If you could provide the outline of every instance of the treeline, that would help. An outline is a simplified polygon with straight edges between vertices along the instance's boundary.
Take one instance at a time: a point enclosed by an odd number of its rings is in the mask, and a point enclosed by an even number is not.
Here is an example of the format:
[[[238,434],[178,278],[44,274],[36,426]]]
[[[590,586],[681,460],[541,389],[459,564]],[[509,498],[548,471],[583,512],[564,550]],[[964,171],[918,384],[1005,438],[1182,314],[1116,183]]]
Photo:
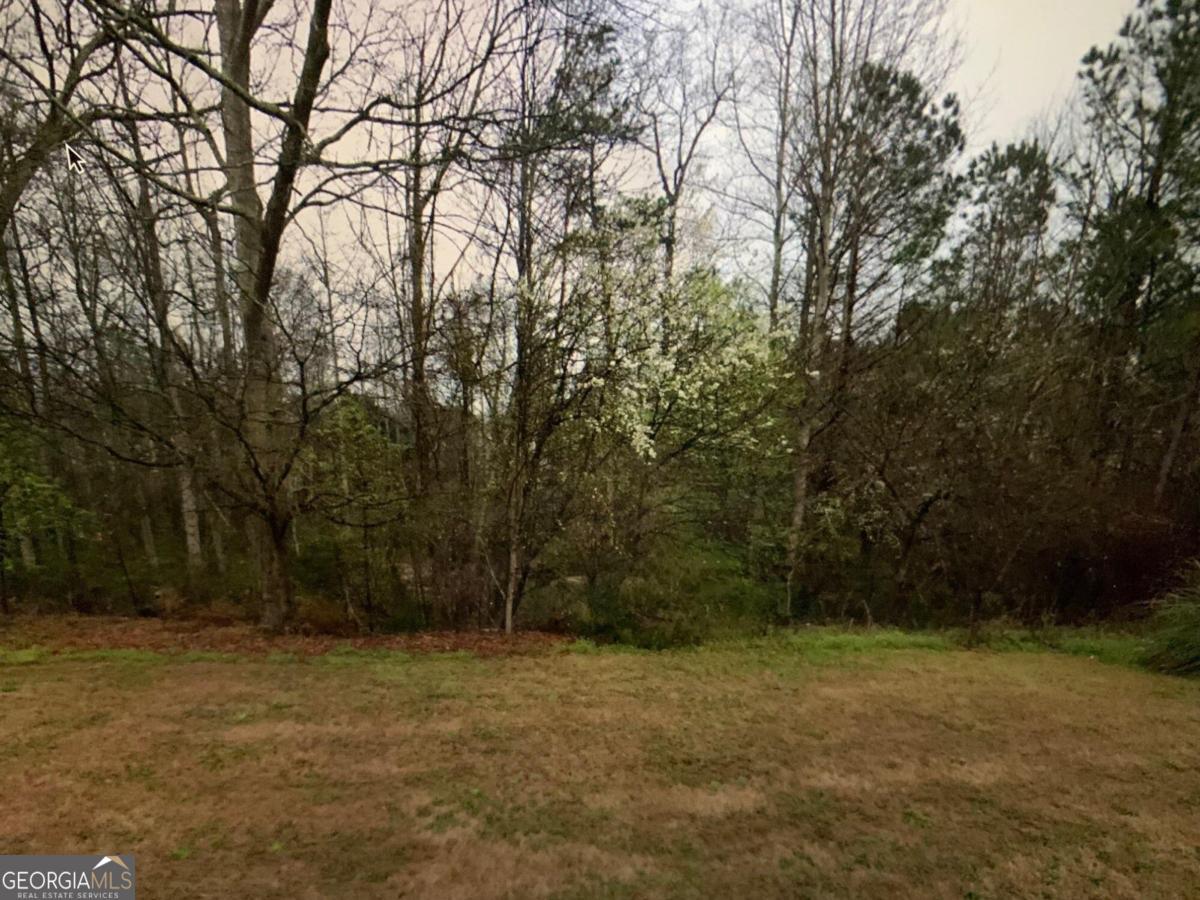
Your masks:
[[[680,10],[592,0],[433,0],[415,5],[353,0],[217,0],[194,7],[111,0],[5,0],[0,45],[0,292],[0,602],[4,607],[164,613],[204,607],[279,628],[560,627],[654,644],[696,639],[714,628],[823,617],[937,625],[1003,614],[1031,622],[1126,615],[1162,587],[1200,537],[1197,418],[1200,401],[1200,2],[1142,1],[1113,42],[1082,60],[1078,96],[1053,127],[967,159],[963,111],[944,87],[950,64],[941,0],[799,0]]]

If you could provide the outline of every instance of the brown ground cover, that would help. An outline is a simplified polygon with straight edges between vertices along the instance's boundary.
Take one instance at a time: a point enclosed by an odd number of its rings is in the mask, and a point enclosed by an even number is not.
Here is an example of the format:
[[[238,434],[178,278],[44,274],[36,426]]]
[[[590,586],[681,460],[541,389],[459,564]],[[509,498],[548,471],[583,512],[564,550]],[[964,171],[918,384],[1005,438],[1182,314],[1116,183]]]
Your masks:
[[[485,656],[541,652],[570,640],[565,635],[525,631],[508,636],[498,631],[434,631],[414,633],[347,636],[304,633],[272,635],[250,624],[183,619],[131,618],[107,616],[21,616],[0,620],[0,642],[7,646],[40,646],[53,651],[119,649],[152,651],[166,654],[197,652],[261,655],[283,653],[311,656],[348,648],[359,650],[390,650],[418,653],[463,651]]]
[[[1200,892],[1200,684],[1058,654],[973,652],[890,641],[781,638],[659,654],[604,651],[549,642],[534,655],[408,654],[368,647],[301,656],[287,648],[216,660],[197,652],[164,656],[141,649],[34,651],[32,631],[0,632],[0,852],[133,852],[142,898],[427,897],[433,898],[752,897],[1190,897]]]

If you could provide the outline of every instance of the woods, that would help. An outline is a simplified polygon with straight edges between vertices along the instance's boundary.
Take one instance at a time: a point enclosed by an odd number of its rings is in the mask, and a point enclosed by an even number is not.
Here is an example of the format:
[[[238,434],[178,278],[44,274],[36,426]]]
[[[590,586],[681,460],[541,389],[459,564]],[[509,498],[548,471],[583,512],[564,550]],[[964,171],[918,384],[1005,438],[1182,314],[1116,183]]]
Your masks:
[[[0,48],[0,292],[0,607],[168,615],[185,609],[259,621],[265,628],[371,631],[469,627],[554,628],[655,646],[696,641],[717,630],[816,620],[950,626],[1003,616],[1029,623],[1130,618],[1171,585],[1200,538],[1200,2],[1141,0],[1118,35],[1080,60],[1077,95],[1040,128],[975,151],[963,102],[946,87],[957,55],[942,0],[750,0],[688,8],[598,0],[424,0],[219,0],[194,6],[158,0],[4,0]]]

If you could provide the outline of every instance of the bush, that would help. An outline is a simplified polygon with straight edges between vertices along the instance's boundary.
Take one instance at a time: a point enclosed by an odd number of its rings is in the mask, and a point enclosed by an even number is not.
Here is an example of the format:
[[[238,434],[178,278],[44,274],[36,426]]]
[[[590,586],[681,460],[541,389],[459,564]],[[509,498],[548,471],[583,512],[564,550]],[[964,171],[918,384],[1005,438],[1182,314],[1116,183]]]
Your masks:
[[[584,634],[590,631],[591,616],[588,600],[588,586],[585,578],[581,576],[565,576],[556,578],[544,584],[532,586],[523,600],[519,613],[521,627],[536,630],[570,634]]]
[[[599,641],[612,642],[653,650],[698,645],[711,633],[710,611],[703,605],[694,602],[687,596],[648,579],[632,578],[618,585],[601,580],[589,593],[591,620],[586,632]]]
[[[1200,561],[1196,561],[1187,572],[1178,588],[1157,601],[1148,632],[1148,639],[1142,662],[1148,667],[1164,672],[1181,675],[1200,675]]]
[[[696,645],[721,632],[737,633],[760,628],[768,619],[774,604],[769,589],[746,575],[740,562],[722,546],[706,542],[665,542],[631,576],[607,579],[602,577],[586,589],[587,618],[582,632],[600,641],[610,641],[652,650]]]

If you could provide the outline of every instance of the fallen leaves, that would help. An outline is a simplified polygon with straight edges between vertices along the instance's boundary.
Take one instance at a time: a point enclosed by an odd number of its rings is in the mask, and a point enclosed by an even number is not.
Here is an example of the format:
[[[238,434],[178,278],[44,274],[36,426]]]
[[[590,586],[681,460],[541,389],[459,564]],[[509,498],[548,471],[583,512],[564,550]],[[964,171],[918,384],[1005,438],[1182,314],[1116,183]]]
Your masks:
[[[163,653],[206,652],[251,655],[289,654],[311,656],[350,649],[361,651],[391,650],[413,653],[466,652],[481,656],[525,655],[548,651],[570,639],[564,635],[522,630],[509,636],[497,630],[443,631],[397,634],[373,634],[350,637],[304,634],[270,634],[250,624],[215,624],[194,620],[185,620],[68,615],[60,616],[16,616],[0,621],[0,644],[15,650],[35,646],[53,650],[137,650]]]

